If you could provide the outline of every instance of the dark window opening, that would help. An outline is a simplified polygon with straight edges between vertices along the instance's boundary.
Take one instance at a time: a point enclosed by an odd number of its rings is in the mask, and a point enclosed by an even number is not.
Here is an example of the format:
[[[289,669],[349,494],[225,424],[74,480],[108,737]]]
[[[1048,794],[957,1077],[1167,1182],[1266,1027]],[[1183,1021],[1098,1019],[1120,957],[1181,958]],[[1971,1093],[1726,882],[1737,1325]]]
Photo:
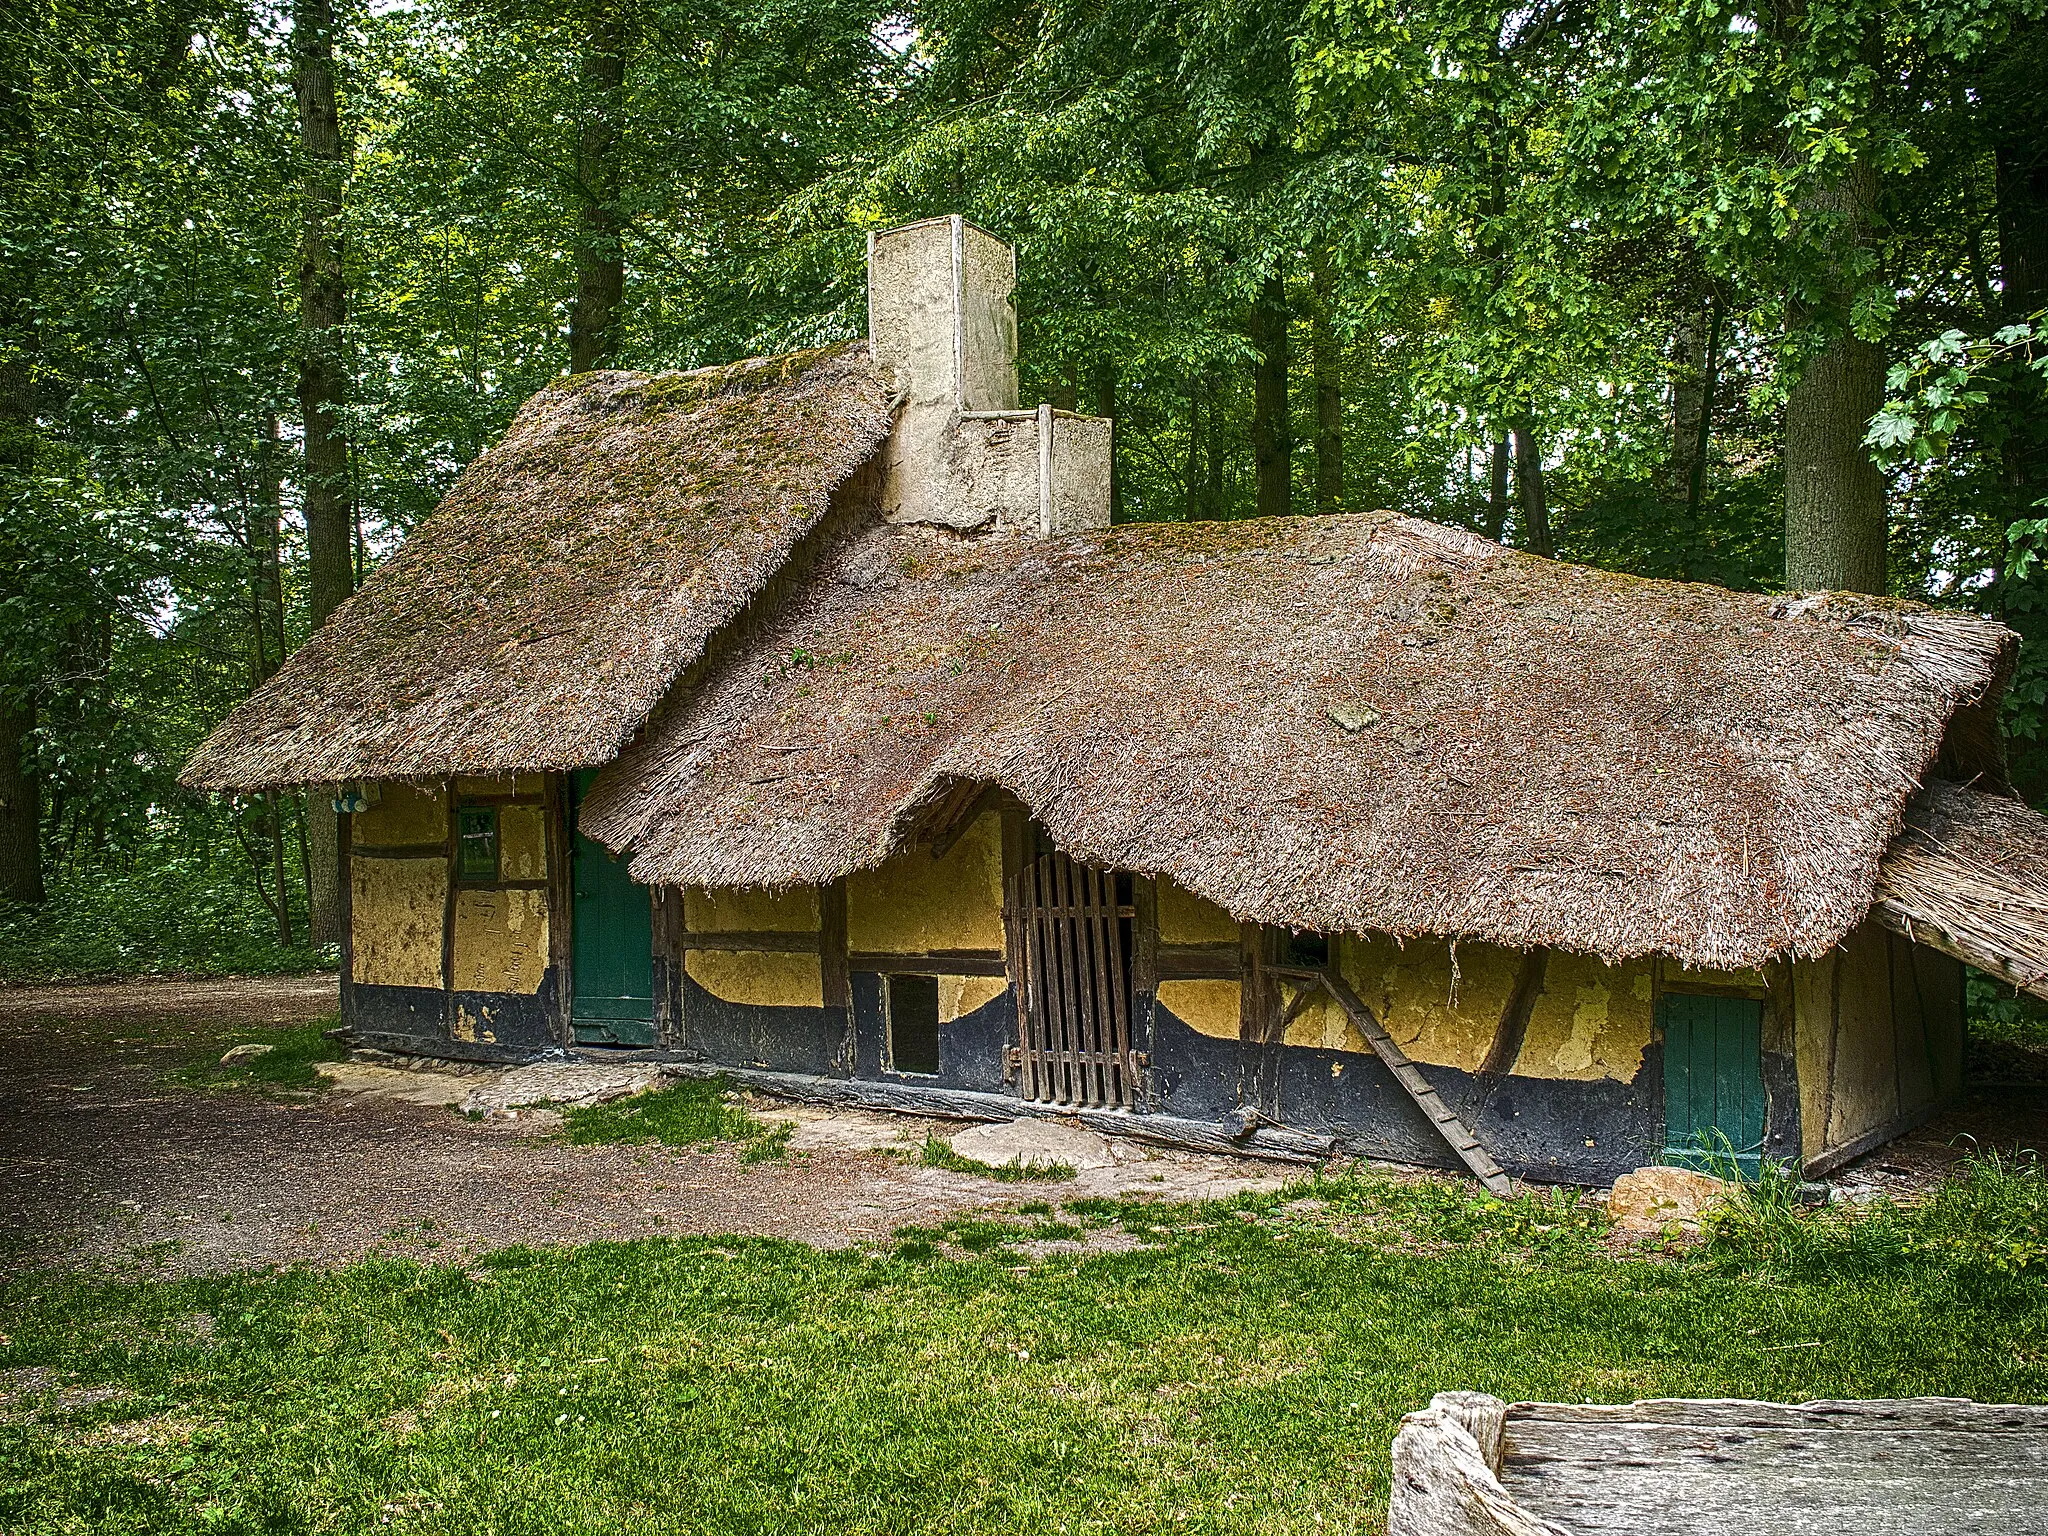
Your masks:
[[[1291,932],[1287,935],[1286,962],[1289,966],[1304,968],[1326,968],[1330,961],[1330,940],[1326,934]]]
[[[886,999],[889,1058],[889,1070],[900,1075],[937,1075],[940,1071],[938,981],[937,977],[916,975],[891,975],[887,978]]]
[[[458,808],[457,876],[460,880],[494,882],[499,878],[499,845],[497,808],[469,806]]]

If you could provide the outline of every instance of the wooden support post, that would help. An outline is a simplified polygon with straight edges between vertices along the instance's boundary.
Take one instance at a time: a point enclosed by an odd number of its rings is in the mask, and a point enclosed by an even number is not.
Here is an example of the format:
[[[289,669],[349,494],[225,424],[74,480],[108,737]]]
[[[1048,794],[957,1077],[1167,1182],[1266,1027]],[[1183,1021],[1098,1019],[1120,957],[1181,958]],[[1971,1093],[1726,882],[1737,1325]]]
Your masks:
[[[820,927],[817,939],[821,974],[822,1002],[827,1011],[837,1010],[843,1021],[842,1042],[834,1063],[849,1073],[854,1070],[854,1028],[848,957],[847,918],[847,889],[844,879],[836,879],[817,888]]]
[[[545,775],[546,831],[545,847],[549,930],[549,963],[555,974],[555,1016],[551,1022],[557,1042],[566,1047],[573,1044],[571,942],[573,926],[573,846],[568,812],[569,782],[565,773],[553,772]]]

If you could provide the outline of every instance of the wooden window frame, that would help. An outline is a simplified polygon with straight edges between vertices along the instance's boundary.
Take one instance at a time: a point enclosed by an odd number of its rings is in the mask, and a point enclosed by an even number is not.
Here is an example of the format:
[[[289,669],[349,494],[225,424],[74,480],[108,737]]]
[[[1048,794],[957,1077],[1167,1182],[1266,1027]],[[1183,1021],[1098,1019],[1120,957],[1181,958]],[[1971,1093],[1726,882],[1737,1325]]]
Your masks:
[[[461,802],[456,806],[454,820],[456,851],[456,873],[458,882],[465,885],[497,885],[502,871],[502,852],[500,836],[499,809],[498,804]],[[488,816],[489,871],[485,873],[471,867],[470,856],[473,838],[464,825],[464,818],[477,815]]]

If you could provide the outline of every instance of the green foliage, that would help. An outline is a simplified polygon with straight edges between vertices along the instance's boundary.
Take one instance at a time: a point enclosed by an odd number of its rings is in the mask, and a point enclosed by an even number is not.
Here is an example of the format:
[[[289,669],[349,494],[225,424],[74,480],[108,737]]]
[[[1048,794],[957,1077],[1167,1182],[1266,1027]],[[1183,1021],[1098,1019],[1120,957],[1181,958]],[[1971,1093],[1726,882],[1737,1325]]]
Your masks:
[[[2048,1177],[2031,1154],[2021,1161],[1974,1155],[1922,1201],[1879,1200],[1866,1207],[1838,1206],[1817,1209],[1800,1205],[1789,1178],[1768,1178],[1741,1186],[1734,1198],[1706,1218],[1708,1263],[1725,1269],[1811,1278],[1825,1276],[1885,1277],[1928,1295],[1950,1294],[2016,1305],[2037,1294],[2048,1271]]]
[[[743,1160],[756,1161],[782,1156],[792,1127],[762,1121],[749,1114],[729,1079],[721,1076],[707,1079],[684,1078],[668,1086],[591,1106],[571,1107],[565,1111],[566,1139],[573,1144],[648,1143],[709,1148],[720,1141],[746,1144]]]
[[[178,1077],[189,1085],[210,1089],[302,1092],[321,1088],[324,1083],[316,1064],[341,1060],[348,1054],[345,1047],[326,1033],[340,1022],[335,1015],[312,1024],[284,1031],[266,1031],[210,1043],[203,1058],[181,1070]],[[222,1065],[219,1057],[234,1045],[243,1043],[266,1044],[273,1049],[252,1059],[230,1066]]]
[[[395,1262],[163,1283],[103,1284],[44,1274],[0,1287],[0,1376],[18,1396],[0,1429],[0,1524],[13,1533],[420,1528],[432,1530],[845,1531],[1307,1532],[1375,1528],[1385,1515],[1389,1444],[1401,1415],[1451,1387],[1554,1402],[1727,1395],[1780,1401],[1929,1394],[2030,1402],[2048,1395],[2048,1289],[2032,1264],[1973,1294],[1926,1280],[1952,1264],[1938,1253],[1789,1268],[1769,1257],[1609,1257],[1586,1243],[1532,1248],[1407,1242],[1400,1220],[1466,1222],[1435,1197],[1388,1192],[1386,1232],[1351,1231],[1295,1194],[1145,1211],[1141,1246],[1029,1256],[1024,1244],[1094,1232],[1120,1213],[1008,1222],[978,1216],[868,1251],[719,1237],[503,1251],[461,1268]],[[1981,1189],[1964,1227],[2006,1230]]]
[[[927,1136],[918,1159],[922,1166],[969,1174],[1005,1182],[1069,1181],[1077,1177],[1077,1171],[1069,1165],[1058,1163],[1035,1163],[1027,1167],[1012,1163],[992,1166],[958,1154],[947,1143],[936,1136]]]
[[[2048,1067],[2048,1003],[1972,969],[1966,972],[1968,1029],[1971,1039],[2000,1042],[2015,1045],[2041,1054]]]
[[[1596,1201],[1574,1189],[1527,1190],[1511,1199],[1499,1199],[1460,1182],[1434,1178],[1402,1178],[1381,1173],[1357,1172],[1315,1178],[1289,1187],[1286,1196],[1317,1201],[1321,1207],[1311,1219],[1382,1241],[1412,1245],[1431,1252],[1454,1246],[1494,1253],[1540,1254],[1560,1258],[1591,1255],[1610,1226],[1604,1210]]]
[[[148,844],[130,869],[87,865],[67,874],[41,906],[0,904],[0,981],[11,983],[158,974],[195,975],[291,973],[331,968],[337,961],[333,952],[277,943],[269,910],[253,891],[244,871]]]

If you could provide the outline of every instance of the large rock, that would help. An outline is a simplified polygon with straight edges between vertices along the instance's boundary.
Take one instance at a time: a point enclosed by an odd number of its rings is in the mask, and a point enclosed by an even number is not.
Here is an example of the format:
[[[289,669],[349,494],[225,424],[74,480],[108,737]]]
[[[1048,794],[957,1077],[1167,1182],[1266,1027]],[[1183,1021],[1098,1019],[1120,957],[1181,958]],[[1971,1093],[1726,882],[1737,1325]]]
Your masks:
[[[991,1167],[1044,1167],[1060,1164],[1080,1171],[1107,1168],[1116,1164],[1107,1139],[1092,1132],[1043,1118],[977,1125],[957,1133],[949,1143],[956,1154]]]
[[[1736,1187],[1726,1181],[1694,1170],[1666,1166],[1639,1168],[1617,1180],[1608,1199],[1608,1212],[1620,1228],[1631,1231],[1660,1231],[1672,1224],[1696,1228],[1701,1216],[1716,1203],[1728,1197]]]
[[[470,1090],[462,1104],[464,1112],[490,1118],[520,1118],[517,1111],[534,1106],[588,1107],[664,1086],[679,1074],[661,1064],[608,1064],[571,1061],[536,1063],[507,1070]]]

